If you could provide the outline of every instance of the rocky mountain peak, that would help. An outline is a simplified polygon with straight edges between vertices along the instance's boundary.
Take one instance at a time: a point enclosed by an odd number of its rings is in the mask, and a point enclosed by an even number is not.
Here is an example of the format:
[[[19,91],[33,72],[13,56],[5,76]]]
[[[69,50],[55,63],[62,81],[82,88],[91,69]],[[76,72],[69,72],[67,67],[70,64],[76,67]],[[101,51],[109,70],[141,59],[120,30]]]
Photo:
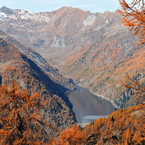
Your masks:
[[[4,5],[1,9],[0,7],[0,12],[2,12],[8,15],[10,15],[14,13],[15,12],[11,9],[5,6]]]

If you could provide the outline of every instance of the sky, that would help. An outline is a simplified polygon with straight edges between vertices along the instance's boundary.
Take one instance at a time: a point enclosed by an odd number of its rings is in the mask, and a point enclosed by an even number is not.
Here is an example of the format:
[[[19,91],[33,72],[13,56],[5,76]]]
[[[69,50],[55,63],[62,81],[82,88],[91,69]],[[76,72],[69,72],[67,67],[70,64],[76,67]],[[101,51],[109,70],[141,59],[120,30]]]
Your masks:
[[[86,11],[90,11],[94,13],[97,12],[103,12],[108,10],[109,11],[114,11],[120,8],[119,1],[120,0],[0,0],[0,7],[5,6],[9,8],[16,9],[23,9],[35,12],[50,12],[54,10],[56,10],[62,7],[63,6],[68,6],[77,7],[81,9]],[[128,0],[126,1],[130,1],[132,0]]]

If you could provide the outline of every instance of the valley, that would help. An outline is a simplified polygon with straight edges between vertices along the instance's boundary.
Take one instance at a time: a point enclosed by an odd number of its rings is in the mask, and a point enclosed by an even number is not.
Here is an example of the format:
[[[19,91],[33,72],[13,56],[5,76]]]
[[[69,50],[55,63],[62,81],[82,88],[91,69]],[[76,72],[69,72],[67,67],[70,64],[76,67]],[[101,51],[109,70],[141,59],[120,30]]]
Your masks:
[[[131,32],[125,27],[121,21],[121,17],[118,11],[112,12],[107,11],[103,13],[93,13],[76,8],[68,7],[63,7],[55,11],[51,12],[44,12],[36,13],[24,10],[13,10],[3,6],[0,10],[1,14],[0,19],[0,28],[6,33],[12,36],[21,43],[30,47],[35,51],[36,51],[50,64],[64,76],[73,80],[77,86],[79,85],[85,88],[88,88],[91,93],[100,95],[109,100],[118,108],[126,107],[135,104],[135,102],[131,102],[131,96],[126,95],[128,91],[123,87],[121,82],[125,80],[126,73],[133,77],[141,76],[141,81],[144,82],[144,46],[137,46],[138,40],[137,36],[131,36]],[[72,85],[72,89],[74,88]]]
[[[33,12],[21,9],[11,9],[4,6],[0,10],[0,104],[0,136],[4,137],[0,140],[5,145],[13,140],[14,144],[18,145],[19,143],[29,145],[34,142],[39,145],[70,145],[75,145],[84,144],[89,145],[93,144],[102,145],[120,145],[125,144],[125,145],[137,143],[144,143],[145,135],[145,125],[144,121],[145,107],[144,103],[145,69],[145,45],[137,45],[140,39],[136,36],[132,36],[130,31],[123,24],[118,9],[114,12],[106,11],[103,13],[93,13],[76,8],[65,6],[51,12]],[[32,139],[32,143],[24,143],[26,142]],[[12,138],[9,138],[8,133],[10,133]],[[27,133],[30,134],[27,139]],[[11,127],[10,121],[13,124]]]

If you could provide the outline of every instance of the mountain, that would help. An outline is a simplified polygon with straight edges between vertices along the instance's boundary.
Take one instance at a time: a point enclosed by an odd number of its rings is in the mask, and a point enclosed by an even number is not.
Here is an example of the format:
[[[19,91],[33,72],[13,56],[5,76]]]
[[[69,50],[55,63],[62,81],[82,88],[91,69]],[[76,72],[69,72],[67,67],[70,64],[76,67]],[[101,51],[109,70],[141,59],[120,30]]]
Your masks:
[[[28,47],[25,45],[23,45],[17,41],[12,37],[9,36],[2,31],[0,31],[0,37],[7,41],[8,41],[13,44],[13,45],[19,49],[19,51],[23,53],[31,59],[46,73],[50,76],[52,80],[53,80],[57,83],[62,85],[63,87],[64,85],[64,88],[73,90],[74,88],[75,90],[75,85],[73,81],[71,79],[67,79],[60,74],[57,69],[54,69],[51,65],[50,66],[47,62],[42,56],[33,50],[29,47]]]
[[[14,80],[16,80],[19,85],[24,89],[28,90],[30,94],[39,93],[39,98],[44,97],[45,101],[48,101],[48,104],[47,109],[43,110],[42,108],[41,112],[43,117],[43,120],[49,119],[49,123],[54,124],[55,127],[57,127],[62,130],[69,127],[76,122],[75,116],[73,111],[72,110],[72,105],[69,100],[67,96],[65,94],[66,88],[60,84],[58,84],[58,81],[54,81],[54,76],[50,75],[49,75],[41,68],[45,68],[44,67],[40,65],[43,64],[44,59],[43,61],[42,57],[35,52],[29,48],[21,44],[1,31],[0,32],[0,84],[8,85],[9,84]],[[52,135],[56,135],[57,130],[52,132]],[[25,55],[29,51],[29,55]],[[47,63],[46,67],[49,68]],[[52,73],[51,69],[50,73]],[[51,136],[49,133],[49,137]],[[28,56],[33,55],[30,57]]]
[[[92,13],[88,11],[82,11],[81,9],[69,7],[63,7],[55,11],[51,12],[44,12],[36,13],[24,10],[14,10],[4,7],[0,8],[0,29],[12,36],[19,41],[24,44],[32,48],[39,53],[50,63],[55,67],[65,76],[74,80],[76,84],[88,88],[91,92],[112,102],[115,107],[121,108],[136,104],[135,98],[132,98],[132,90],[126,89],[122,86],[121,81],[123,81],[126,74],[128,74],[132,77],[137,78],[139,77],[142,82],[144,82],[144,58],[144,46],[135,46],[138,42],[138,37],[132,36],[128,29],[122,24],[121,17],[116,10],[116,12],[111,12],[107,11],[103,13]]]

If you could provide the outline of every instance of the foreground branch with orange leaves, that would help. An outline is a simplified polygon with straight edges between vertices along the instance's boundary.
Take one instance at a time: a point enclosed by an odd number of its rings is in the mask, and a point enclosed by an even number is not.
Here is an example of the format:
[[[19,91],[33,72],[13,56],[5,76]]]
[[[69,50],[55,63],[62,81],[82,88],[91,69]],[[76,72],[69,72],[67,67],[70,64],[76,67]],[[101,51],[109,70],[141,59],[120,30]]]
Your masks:
[[[119,10],[119,12],[123,17],[123,21],[124,25],[128,26],[129,27],[130,27],[131,32],[132,30],[134,31],[133,35],[138,35],[140,39],[141,43],[139,44],[141,44],[145,43],[145,5],[144,0],[133,0],[132,3],[129,4],[125,1],[127,0],[119,0],[121,6],[121,10]]]

